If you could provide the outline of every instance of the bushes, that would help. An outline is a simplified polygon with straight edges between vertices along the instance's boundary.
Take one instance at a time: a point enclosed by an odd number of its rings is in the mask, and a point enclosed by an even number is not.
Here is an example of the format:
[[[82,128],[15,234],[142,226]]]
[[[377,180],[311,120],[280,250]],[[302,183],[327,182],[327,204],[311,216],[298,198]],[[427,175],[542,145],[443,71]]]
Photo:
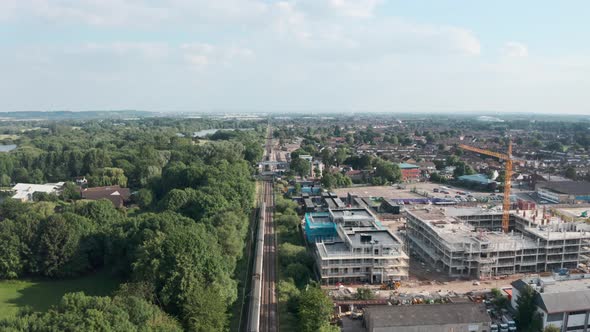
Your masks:
[[[324,293],[318,285],[311,285],[302,291],[299,299],[298,314],[300,321],[300,328],[302,332],[333,331],[339,331],[339,328],[332,326],[329,324],[333,308],[332,301]]]
[[[23,312],[17,318],[0,321],[0,328],[4,331],[29,331],[33,332],[50,331],[143,331],[182,332],[181,328],[177,321],[163,312],[157,307],[138,297],[124,297],[116,296],[112,298],[108,297],[87,296],[82,293],[71,293],[64,296],[59,305],[45,313],[31,313]]]
[[[107,218],[108,212],[89,218],[83,215],[72,212],[54,213],[49,203],[45,202],[26,204],[4,201],[0,210],[14,205],[16,211],[20,211],[21,215],[9,215],[16,220],[5,219],[0,224],[0,246],[3,253],[0,257],[0,277],[13,279],[26,275],[32,276],[39,275],[50,277],[70,277],[80,275],[102,266],[104,258],[104,245],[102,229],[99,225],[99,221],[108,224]],[[108,201],[107,209],[113,210],[115,214],[119,214]]]

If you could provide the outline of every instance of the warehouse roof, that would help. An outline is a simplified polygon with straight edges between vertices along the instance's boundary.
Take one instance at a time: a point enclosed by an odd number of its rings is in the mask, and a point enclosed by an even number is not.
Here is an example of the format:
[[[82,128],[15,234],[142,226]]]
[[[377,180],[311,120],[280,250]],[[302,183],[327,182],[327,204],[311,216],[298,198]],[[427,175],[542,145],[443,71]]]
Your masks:
[[[365,315],[370,321],[370,326],[375,327],[416,326],[428,326],[452,324],[479,323],[491,322],[491,319],[486,310],[484,304],[466,303],[454,303],[452,304],[436,304],[405,306],[381,306],[369,307],[365,309]]]
[[[488,184],[493,182],[495,181],[490,180],[486,175],[480,174],[475,174],[471,175],[464,175],[459,177],[458,179],[462,181],[475,182],[475,183],[484,184]]]
[[[535,301],[538,306],[548,313],[555,313],[586,310],[590,309],[590,280],[586,279],[566,280],[560,280],[542,279],[542,293],[535,292]],[[518,280],[512,283],[512,286],[521,292],[528,284],[522,280]]]
[[[560,181],[558,182],[550,182],[539,184],[540,188],[550,189],[551,190],[559,193],[571,195],[590,195],[590,182],[584,181]]]
[[[421,168],[418,166],[413,164],[405,163],[400,163],[399,165],[400,169],[416,169]]]

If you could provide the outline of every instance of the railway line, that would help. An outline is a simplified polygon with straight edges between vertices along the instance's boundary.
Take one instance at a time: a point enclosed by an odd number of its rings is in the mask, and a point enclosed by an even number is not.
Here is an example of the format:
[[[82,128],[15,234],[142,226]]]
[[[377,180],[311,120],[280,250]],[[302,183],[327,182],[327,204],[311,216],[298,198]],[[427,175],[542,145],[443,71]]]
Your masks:
[[[265,182],[264,187],[264,203],[265,207],[264,230],[264,251],[263,264],[262,289],[260,319],[260,331],[267,332],[273,332],[278,331],[278,323],[277,325],[278,311],[276,293],[276,282],[277,278],[276,267],[277,256],[276,245],[276,240],[274,230],[273,211],[274,207],[273,188],[272,182]]]
[[[259,221],[256,242],[254,265],[252,277],[252,283],[248,322],[248,332],[274,332],[278,331],[278,306],[276,292],[277,270],[277,248],[273,217],[274,205],[274,201],[273,184],[272,180],[264,180],[262,183],[262,189],[259,196],[260,202]],[[272,146],[272,132],[269,126],[264,158],[265,161],[272,161],[274,156]],[[273,166],[269,166],[271,172]]]

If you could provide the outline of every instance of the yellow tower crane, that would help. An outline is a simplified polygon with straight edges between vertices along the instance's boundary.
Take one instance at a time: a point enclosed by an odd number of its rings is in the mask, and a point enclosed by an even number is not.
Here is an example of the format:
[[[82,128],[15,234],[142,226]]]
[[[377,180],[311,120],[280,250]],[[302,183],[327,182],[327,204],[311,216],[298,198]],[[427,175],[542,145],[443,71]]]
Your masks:
[[[510,200],[511,185],[512,171],[513,160],[512,153],[512,143],[513,142],[509,141],[507,154],[499,153],[474,147],[462,144],[459,145],[460,148],[470,151],[485,155],[492,156],[505,161],[505,173],[503,205],[502,228],[506,234],[509,230],[509,222]]]

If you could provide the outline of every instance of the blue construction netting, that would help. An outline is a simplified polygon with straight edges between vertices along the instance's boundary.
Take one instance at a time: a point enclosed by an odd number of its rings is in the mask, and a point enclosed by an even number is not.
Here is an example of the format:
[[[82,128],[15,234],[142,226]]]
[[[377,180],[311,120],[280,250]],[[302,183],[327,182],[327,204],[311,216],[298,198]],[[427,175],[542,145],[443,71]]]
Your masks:
[[[323,212],[314,212],[310,213],[305,213],[305,232],[307,240],[312,243],[318,241],[327,239],[331,239],[337,236],[336,225],[329,218],[329,213]]]
[[[301,193],[306,194],[320,194],[321,190],[321,188],[319,187],[304,186],[302,187],[301,188]],[[292,186],[288,188],[288,193],[293,194],[294,192],[295,191],[293,186]]]

